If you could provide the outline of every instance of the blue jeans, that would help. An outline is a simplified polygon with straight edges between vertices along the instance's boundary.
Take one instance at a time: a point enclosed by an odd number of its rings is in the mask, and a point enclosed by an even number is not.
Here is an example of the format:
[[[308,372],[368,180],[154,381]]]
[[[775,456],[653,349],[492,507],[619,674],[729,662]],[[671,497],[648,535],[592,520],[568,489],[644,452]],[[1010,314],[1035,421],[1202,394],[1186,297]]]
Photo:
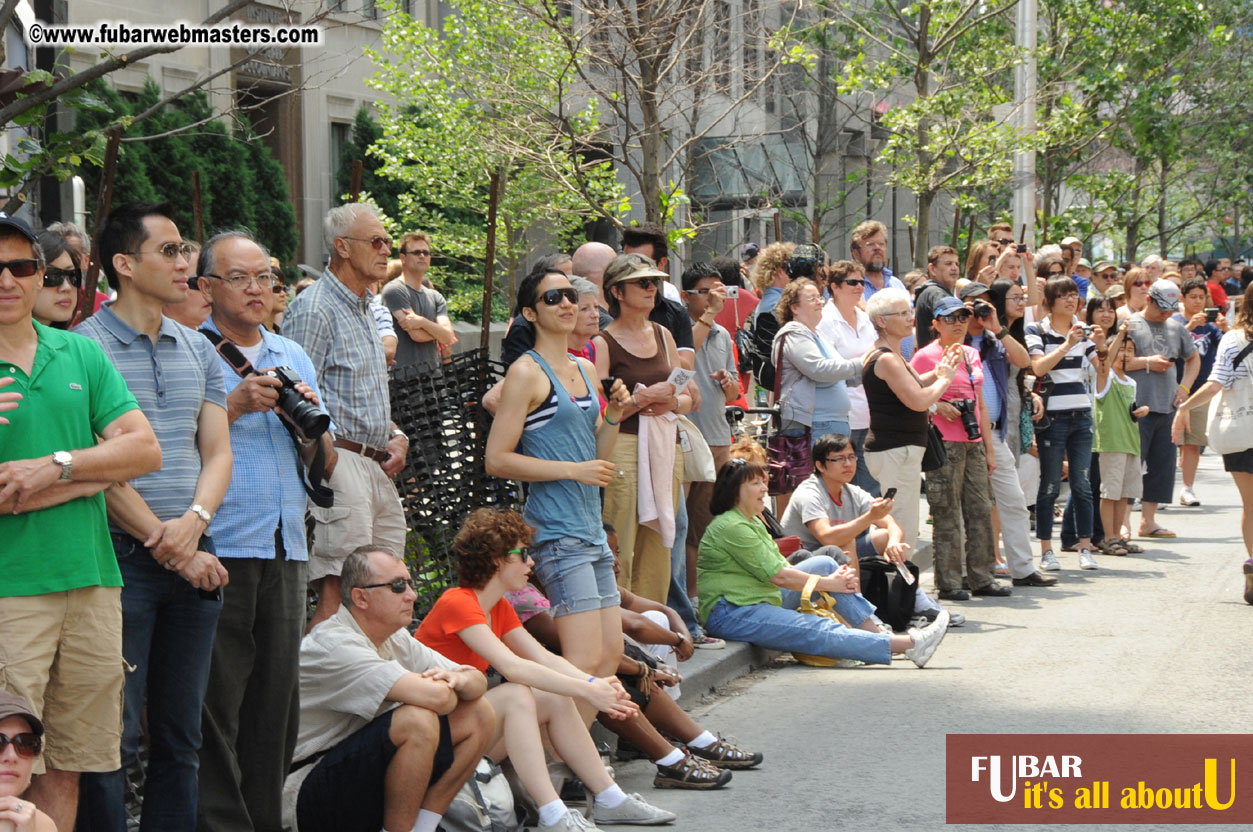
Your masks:
[[[701,635],[702,631],[694,608],[688,595],[686,586],[687,568],[687,550],[686,543],[688,527],[688,515],[685,499],[680,499],[676,510],[675,525],[675,537],[671,552],[672,575],[667,598],[667,605],[678,613],[693,637]]]
[[[881,497],[881,491],[879,483],[870,473],[866,465],[864,447],[868,434],[868,429],[851,429],[850,436],[857,458],[857,468],[852,483],[866,491],[876,498]]]
[[[1091,538],[1093,525],[1093,504],[1089,473],[1092,458],[1093,422],[1090,411],[1069,411],[1048,414],[1051,421],[1049,427],[1036,433],[1040,467],[1040,480],[1035,509],[1037,540],[1052,540],[1053,513],[1054,505],[1059,494],[1063,459],[1069,462],[1069,483],[1074,504],[1075,532],[1078,538]]]
[[[709,613],[706,623],[708,633],[721,638],[748,642],[768,648],[839,658],[848,658],[874,664],[891,664],[890,635],[857,629],[874,611],[874,606],[858,593],[833,594],[837,611],[852,627],[846,627],[828,619],[795,611],[800,601],[800,591],[782,590],[782,607],[764,603],[742,606],[737,606],[720,597]],[[793,567],[811,574],[827,575],[838,567],[830,557],[815,556]]]
[[[222,601],[204,599],[190,583],[157,563],[138,540],[115,534],[114,545],[124,583],[122,594],[124,660],[135,669],[127,674],[124,694],[121,769],[107,773],[86,773],[81,776],[78,826],[79,831],[127,832],[124,803],[125,771],[137,761],[141,736],[141,714],[146,698],[150,749],[140,832],[194,831],[197,823],[199,749],[201,744],[201,712],[208,681],[213,642]],[[207,551],[212,548],[206,537],[198,548]]]
[[[1090,492],[1093,496],[1093,530],[1092,539],[1094,543],[1100,543],[1105,537],[1105,533],[1096,501],[1100,493],[1100,465],[1095,463],[1098,457],[1093,453],[1093,462],[1089,468],[1089,486]],[[1067,501],[1062,520],[1061,541],[1063,547],[1076,545],[1079,538],[1075,529],[1075,500],[1072,491]],[[1117,536],[1117,530],[1113,531],[1112,535]]]
[[[836,434],[850,437],[851,431],[848,421],[815,421],[811,428],[811,449],[817,442],[820,437],[829,434]]]

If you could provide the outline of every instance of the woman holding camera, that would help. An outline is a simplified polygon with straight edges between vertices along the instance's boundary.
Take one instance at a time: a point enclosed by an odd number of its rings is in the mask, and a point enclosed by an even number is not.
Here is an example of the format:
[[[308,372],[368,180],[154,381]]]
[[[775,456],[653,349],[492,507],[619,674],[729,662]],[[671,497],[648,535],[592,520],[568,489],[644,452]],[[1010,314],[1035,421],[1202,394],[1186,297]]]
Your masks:
[[[1033,370],[1046,404],[1046,415],[1036,426],[1040,468],[1040,482],[1036,500],[1036,533],[1041,545],[1043,571],[1059,571],[1061,567],[1052,548],[1053,507],[1060,492],[1063,459],[1068,460],[1068,479],[1072,496],[1081,570],[1098,569],[1092,550],[1093,502],[1089,475],[1093,438],[1092,400],[1088,391],[1088,368],[1105,355],[1106,333],[1102,328],[1082,324],[1076,314],[1079,302],[1078,287],[1069,276],[1050,277],[1045,285],[1043,306],[1048,314],[1044,319],[1026,327],[1026,337]]]
[[[995,542],[992,533],[992,507],[989,476],[996,468],[995,448],[983,392],[984,371],[978,351],[964,343],[972,313],[958,297],[944,297],[934,308],[932,325],[937,338],[917,352],[910,363],[920,375],[935,370],[950,351],[958,356],[955,378],[933,410],[933,423],[942,435],[948,459],[945,465],[926,474],[927,498],[934,520],[935,581],[941,600],[965,601],[973,595],[1005,597],[1012,593],[1011,588],[994,580]],[[969,590],[962,585],[961,522],[965,523],[965,564]]]

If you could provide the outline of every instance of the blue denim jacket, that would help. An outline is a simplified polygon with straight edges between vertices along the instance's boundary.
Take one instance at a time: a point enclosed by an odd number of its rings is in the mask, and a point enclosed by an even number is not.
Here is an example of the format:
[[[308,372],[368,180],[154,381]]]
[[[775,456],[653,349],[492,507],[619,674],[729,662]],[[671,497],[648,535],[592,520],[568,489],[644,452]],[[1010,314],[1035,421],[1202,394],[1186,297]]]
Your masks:
[[[1000,440],[1005,440],[1008,427],[1006,423],[1007,419],[1008,385],[1009,364],[1005,348],[996,338],[994,333],[986,333],[982,341],[980,359],[983,364],[985,374],[990,373],[1000,396],[1000,407],[998,413],[989,413],[989,420],[999,424],[998,433]],[[968,335],[965,343],[970,344],[971,339]]]

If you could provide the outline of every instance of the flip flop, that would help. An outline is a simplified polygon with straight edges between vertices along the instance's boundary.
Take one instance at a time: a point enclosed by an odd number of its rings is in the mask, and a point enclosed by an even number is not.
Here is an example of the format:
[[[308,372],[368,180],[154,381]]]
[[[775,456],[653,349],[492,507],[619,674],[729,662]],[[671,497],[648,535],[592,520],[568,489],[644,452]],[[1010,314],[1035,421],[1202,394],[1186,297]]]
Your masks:
[[[1006,577],[1004,578],[1012,577],[1007,563],[997,563],[994,569],[994,575],[997,577]]]
[[[1141,532],[1138,536],[1141,538],[1176,538],[1178,534],[1163,527],[1159,527],[1148,533]]]

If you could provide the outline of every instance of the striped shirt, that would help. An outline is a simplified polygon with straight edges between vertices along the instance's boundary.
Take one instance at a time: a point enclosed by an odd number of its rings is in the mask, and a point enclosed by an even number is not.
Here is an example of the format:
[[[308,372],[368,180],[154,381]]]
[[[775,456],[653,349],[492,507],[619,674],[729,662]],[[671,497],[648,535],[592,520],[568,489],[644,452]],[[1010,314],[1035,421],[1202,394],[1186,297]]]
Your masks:
[[[283,544],[287,561],[307,561],[307,546],[304,524],[306,495],[297,461],[297,451],[290,435],[273,411],[245,413],[229,426],[234,461],[230,486],[210,528],[219,557],[275,559],[274,533],[281,521]],[[252,363],[257,370],[280,366],[289,367],[317,393],[314,369],[303,349],[291,339],[261,329],[262,339],[258,356]],[[219,356],[227,395],[243,381],[230,365]],[[203,327],[218,332],[211,316]]]
[[[338,427],[338,436],[378,448],[385,448],[390,433],[391,417],[386,359],[371,308],[372,295],[357,296],[327,268],[316,282],[293,299],[284,317],[283,333],[304,348],[315,369],[324,408]]]
[[[1225,389],[1229,389],[1236,380],[1253,377],[1253,353],[1246,355],[1239,365],[1233,369],[1234,360],[1249,342],[1244,332],[1238,329],[1232,329],[1224,334],[1217,348],[1216,357],[1209,380],[1217,382]]]
[[[148,335],[139,333],[113,313],[111,302],[75,328],[75,332],[98,342],[123,378],[150,423],[162,449],[161,469],[134,479],[130,483],[161,522],[181,517],[195,501],[195,491],[201,468],[199,448],[196,441],[200,412],[207,403],[226,409],[226,396],[221,365],[212,345],[202,335],[163,316],[155,345]]]
[[[1089,394],[1087,366],[1092,363],[1097,349],[1092,341],[1085,339],[1074,345],[1047,375],[1053,386],[1047,400],[1047,411],[1052,412],[1083,410],[1091,410],[1093,400]],[[1025,332],[1026,345],[1031,356],[1042,356],[1050,353],[1066,341],[1066,334],[1057,332],[1052,328],[1050,317],[1026,327]]]
[[[549,423],[555,417],[558,407],[558,394],[555,388],[551,388],[548,398],[539,406],[528,414],[524,423],[524,430],[528,431],[537,429]],[[591,392],[581,397],[577,397],[568,393],[562,390],[582,411],[586,412],[593,407],[593,396]]]

